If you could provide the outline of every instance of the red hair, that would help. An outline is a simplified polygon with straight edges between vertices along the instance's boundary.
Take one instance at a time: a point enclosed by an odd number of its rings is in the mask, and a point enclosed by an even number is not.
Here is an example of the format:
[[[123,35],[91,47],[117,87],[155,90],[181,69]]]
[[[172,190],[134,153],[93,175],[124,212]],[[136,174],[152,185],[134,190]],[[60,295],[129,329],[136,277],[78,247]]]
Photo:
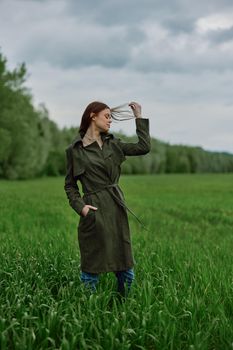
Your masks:
[[[81,119],[81,123],[79,129],[79,133],[81,137],[82,138],[83,138],[91,122],[91,116],[90,118],[91,113],[93,113],[97,114],[103,110],[106,109],[110,109],[110,107],[104,103],[96,101],[94,101],[87,106],[83,114]]]

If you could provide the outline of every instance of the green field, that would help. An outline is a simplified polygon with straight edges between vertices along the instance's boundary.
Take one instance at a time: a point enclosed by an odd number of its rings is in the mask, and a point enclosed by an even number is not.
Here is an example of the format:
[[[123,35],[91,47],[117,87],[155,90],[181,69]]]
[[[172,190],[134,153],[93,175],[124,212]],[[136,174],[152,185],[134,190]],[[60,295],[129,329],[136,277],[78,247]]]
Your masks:
[[[127,204],[147,226],[150,232],[145,231],[129,212],[129,216],[135,262],[135,281],[128,298],[124,304],[114,303],[110,308],[109,301],[114,294],[116,281],[113,273],[101,274],[97,293],[90,296],[85,292],[79,278],[80,268],[79,253],[77,241],[77,228],[79,217],[69,205],[63,188],[64,178],[48,178],[25,181],[0,181],[0,315],[1,349],[108,349],[213,349],[220,350],[233,348],[233,174],[221,174],[219,175],[188,175],[122,176],[120,184],[125,194]]]

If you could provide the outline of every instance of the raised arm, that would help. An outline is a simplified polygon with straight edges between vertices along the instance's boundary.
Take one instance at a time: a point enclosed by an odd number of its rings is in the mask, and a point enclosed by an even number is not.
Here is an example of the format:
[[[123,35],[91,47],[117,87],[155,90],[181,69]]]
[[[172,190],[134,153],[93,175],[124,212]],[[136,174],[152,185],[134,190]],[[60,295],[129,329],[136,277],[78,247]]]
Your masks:
[[[73,176],[73,168],[72,151],[71,147],[66,148],[67,166],[67,170],[65,178],[65,183],[64,187],[68,200],[69,198],[69,203],[72,208],[80,215],[82,210],[85,205],[85,203],[81,197],[77,183],[77,182]]]
[[[135,119],[136,125],[136,131],[138,138],[138,142],[136,143],[129,143],[123,142],[119,140],[118,142],[125,156],[130,156],[143,155],[149,153],[151,148],[150,138],[149,129],[149,119],[147,118],[143,118],[139,117]]]
[[[147,118],[142,118],[141,115],[141,105],[136,102],[130,102],[129,105],[131,108],[134,114],[136,123],[136,131],[138,138],[138,142],[136,143],[126,143],[122,142],[119,138],[118,142],[125,156],[130,156],[143,155],[149,152],[151,148],[150,140],[149,127],[149,119]]]

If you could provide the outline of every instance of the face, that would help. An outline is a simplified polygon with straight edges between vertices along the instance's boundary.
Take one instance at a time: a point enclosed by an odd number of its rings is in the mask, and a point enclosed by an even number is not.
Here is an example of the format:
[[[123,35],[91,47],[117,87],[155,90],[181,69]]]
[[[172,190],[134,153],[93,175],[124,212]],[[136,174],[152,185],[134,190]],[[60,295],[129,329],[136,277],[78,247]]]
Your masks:
[[[93,115],[92,119],[95,124],[95,125],[100,131],[101,132],[106,132],[109,130],[112,120],[111,116],[110,109],[107,108],[101,111],[97,114]]]

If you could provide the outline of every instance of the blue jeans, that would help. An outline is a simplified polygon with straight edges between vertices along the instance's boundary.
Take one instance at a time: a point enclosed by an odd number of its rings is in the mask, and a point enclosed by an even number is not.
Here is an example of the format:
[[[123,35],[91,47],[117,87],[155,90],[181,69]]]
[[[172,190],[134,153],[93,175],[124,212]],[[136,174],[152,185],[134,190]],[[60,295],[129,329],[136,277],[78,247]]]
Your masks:
[[[116,276],[118,285],[117,290],[120,294],[125,295],[125,282],[127,285],[127,294],[129,293],[131,285],[134,279],[134,273],[133,269],[127,269],[129,270],[118,271],[114,272]],[[88,289],[92,292],[96,292],[96,286],[99,280],[99,275],[97,274],[81,271],[81,275],[80,279]]]

